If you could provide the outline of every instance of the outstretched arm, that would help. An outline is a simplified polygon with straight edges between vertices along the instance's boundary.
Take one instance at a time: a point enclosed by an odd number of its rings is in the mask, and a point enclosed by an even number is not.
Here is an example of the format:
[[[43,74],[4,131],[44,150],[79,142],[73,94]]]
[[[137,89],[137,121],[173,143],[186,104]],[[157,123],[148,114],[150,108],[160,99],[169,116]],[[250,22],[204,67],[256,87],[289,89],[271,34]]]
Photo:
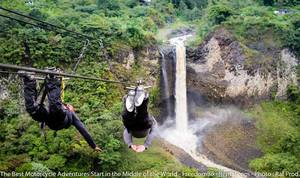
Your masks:
[[[128,132],[127,128],[125,128],[123,133],[123,137],[124,141],[128,146],[130,148],[134,151],[137,152],[137,145],[134,145],[132,141],[132,134],[129,132]]]
[[[132,140],[132,134],[128,132],[129,131],[125,128],[123,133],[123,137],[124,141],[128,146],[129,148],[133,145]]]
[[[81,134],[90,146],[91,148],[96,149],[97,147],[91,136],[87,130],[84,125],[76,115],[75,113],[72,113],[73,122],[72,123]]]
[[[153,122],[149,133],[144,143],[144,145],[146,149],[150,146],[158,131],[157,127],[157,123],[153,117]]]

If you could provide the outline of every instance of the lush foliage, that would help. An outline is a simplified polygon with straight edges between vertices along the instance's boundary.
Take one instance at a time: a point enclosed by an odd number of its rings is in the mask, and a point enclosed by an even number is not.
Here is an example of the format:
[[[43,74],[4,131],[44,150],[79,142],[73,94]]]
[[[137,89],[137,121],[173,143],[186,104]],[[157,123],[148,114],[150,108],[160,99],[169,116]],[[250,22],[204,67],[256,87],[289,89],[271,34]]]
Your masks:
[[[229,30],[244,44],[253,50],[252,46],[258,46],[258,43],[264,43],[265,49],[279,49],[286,47],[292,49],[294,53],[300,56],[299,43],[300,45],[300,38],[299,21],[300,17],[299,4],[285,1],[279,1],[274,4],[274,6],[263,6],[262,1],[250,0],[243,1],[239,0],[229,0],[223,1],[215,0],[209,2],[206,8],[201,10],[204,14],[193,22],[198,25],[197,33],[200,40],[202,40],[206,37],[208,33],[219,27],[225,27]],[[256,50],[260,50],[262,49],[253,49]],[[283,14],[277,14],[279,13],[285,13]]]
[[[290,86],[288,93],[288,101],[276,101],[263,103],[259,106],[255,107],[251,112],[256,119],[258,131],[258,142],[262,150],[265,154],[263,157],[253,160],[250,165],[254,170],[262,172],[291,172],[289,173],[297,172],[300,168],[300,161],[299,157],[300,151],[300,137],[299,122],[300,110],[299,106],[300,102],[300,92],[297,86]]]
[[[162,28],[179,28],[175,24],[183,24],[188,27],[196,26],[197,40],[194,44],[198,45],[209,33],[220,27],[226,27],[251,52],[272,52],[287,46],[300,57],[300,12],[299,1],[295,0],[154,0],[148,5],[136,0],[1,0],[0,5],[10,9],[14,9],[31,16],[93,37],[84,54],[82,50],[87,39],[61,30],[57,32],[27,25],[1,17],[0,44],[0,62],[30,66],[41,68],[52,66],[57,66],[70,73],[80,53],[85,55],[76,73],[114,80],[132,80],[149,75],[147,67],[138,59],[132,67],[129,71],[121,64],[130,52],[140,52],[147,48],[156,45],[157,32]],[[26,171],[30,170],[40,172],[67,171],[112,171],[135,170],[141,171],[154,170],[173,170],[191,172],[196,171],[183,167],[155,143],[153,149],[142,155],[136,155],[129,151],[122,141],[122,131],[123,127],[120,118],[122,96],[125,92],[122,86],[101,83],[76,80],[68,80],[64,101],[72,104],[99,146],[105,150],[100,154],[94,153],[76,130],[72,128],[56,132],[46,129],[46,136],[41,135],[38,124],[31,119],[24,110],[21,81],[11,75],[1,74],[0,83],[0,93],[4,89],[8,91],[8,98],[0,99],[0,170],[7,171]],[[298,89],[295,85],[288,90],[289,101],[264,103],[252,110],[257,120],[257,127],[259,131],[259,143],[265,155],[251,162],[251,167],[258,171],[296,171],[300,169],[299,149],[300,139],[299,125],[300,107],[300,94]],[[157,100],[160,90],[155,87],[151,94],[151,111],[157,115],[159,111]],[[286,14],[276,14],[275,11],[286,9]],[[2,10],[0,14],[12,16]],[[30,20],[12,15],[20,20]],[[165,24],[174,23],[171,27]]]
[[[144,6],[137,1],[111,1],[101,0],[75,1],[71,0],[55,1],[46,0],[32,1],[5,0],[0,2],[1,6],[10,9],[16,9],[20,12],[50,23],[92,36],[96,39],[91,40],[83,54],[82,50],[86,39],[57,29],[60,33],[26,25],[4,18],[0,19],[2,26],[0,33],[0,50],[2,54],[0,58],[1,63],[7,63],[31,66],[39,68],[54,66],[62,68],[69,73],[81,52],[84,56],[76,72],[80,74],[113,80],[136,80],[137,74],[144,73],[146,69],[142,67],[137,67],[132,71],[128,71],[115,61],[122,61],[131,50],[142,50],[147,46],[155,44],[154,35],[158,28],[164,24],[167,16],[172,16],[172,4],[164,6],[167,2],[156,3],[151,6]],[[127,156],[129,151],[122,141],[122,133],[123,127],[120,117],[122,96],[125,92],[123,86],[103,83],[78,80],[67,80],[64,101],[73,105],[81,119],[85,124],[96,142],[104,151],[99,154],[95,153],[87,144],[74,127],[56,132],[46,129],[44,137],[40,131],[39,125],[31,119],[25,111],[22,95],[22,82],[13,76],[1,73],[1,84],[0,91],[8,91],[8,96],[0,100],[0,136],[0,171],[35,171],[39,172],[66,171],[90,172],[91,170],[100,171],[118,171],[132,169],[136,164],[140,171],[150,169],[152,164],[159,164],[164,157],[163,153],[159,154],[153,162],[142,165],[138,163],[131,164]],[[137,154],[131,154],[130,159],[137,159]],[[170,160],[168,164],[180,164]],[[7,12],[1,11],[2,14],[10,16]],[[157,95],[153,95],[150,99],[156,99]],[[28,19],[12,16],[27,21]],[[164,151],[154,151],[150,154]]]
[[[74,35],[63,30],[56,29],[58,32],[35,27],[5,18],[0,18],[2,26],[0,33],[0,41],[1,63],[6,63],[30,66],[41,68],[52,66],[60,67],[67,72],[71,71],[79,56],[84,55],[76,73],[91,76],[113,80],[134,80],[141,77],[149,77],[149,71],[138,56],[131,70],[127,70],[122,64],[130,52],[142,53],[145,48],[156,44],[155,33],[168,22],[172,22],[182,12],[176,8],[176,4],[166,0],[160,1],[153,1],[150,5],[146,5],[137,0],[60,0],[33,0],[29,1],[9,0],[2,0],[0,5],[65,28],[91,36],[95,39],[86,44],[87,39],[78,35]],[[126,94],[123,86],[98,82],[91,82],[73,79],[66,81],[66,87],[64,95],[64,101],[71,104],[76,108],[76,112],[84,123],[96,142],[103,150],[100,154],[93,151],[74,127],[56,132],[46,128],[44,135],[40,129],[38,123],[33,121],[25,111],[22,93],[22,82],[13,74],[1,74],[0,83],[1,81],[0,93],[7,91],[8,95],[0,99],[0,171],[30,171],[48,173],[59,171],[74,171],[79,172],[102,171],[175,171],[196,172],[194,170],[184,167],[156,143],[146,153],[139,155],[132,153],[122,141],[123,125],[120,118],[122,95]],[[189,20],[198,18],[199,8],[206,5],[192,1],[184,1],[188,6],[186,10],[189,15]],[[157,103],[160,91],[154,86],[151,96],[150,108],[154,114],[158,114]],[[32,21],[1,11],[2,14],[30,22]],[[157,78],[157,73],[152,75]],[[87,50],[83,51],[85,45]]]
[[[245,55],[253,59],[255,55],[262,54],[266,56],[259,61],[254,61],[255,65],[263,65],[264,60],[269,60],[274,58],[273,54],[278,52],[283,48],[290,48],[299,58],[300,54],[300,29],[299,21],[300,17],[299,2],[294,1],[252,0],[227,0],[223,1],[219,0],[208,1],[206,8],[201,10],[203,14],[200,18],[193,21],[197,26],[198,43],[191,43],[197,45],[211,32],[218,28],[223,27],[230,31],[245,49]],[[293,172],[297,172],[300,168],[299,149],[300,141],[299,118],[300,114],[299,101],[299,90],[297,86],[290,86],[288,93],[289,101],[273,101],[261,104],[257,106],[251,111],[257,123],[258,135],[258,142],[261,149],[264,153],[263,157],[253,160],[250,165],[253,170],[261,172],[278,172],[282,171]],[[266,70],[270,70],[266,64]]]

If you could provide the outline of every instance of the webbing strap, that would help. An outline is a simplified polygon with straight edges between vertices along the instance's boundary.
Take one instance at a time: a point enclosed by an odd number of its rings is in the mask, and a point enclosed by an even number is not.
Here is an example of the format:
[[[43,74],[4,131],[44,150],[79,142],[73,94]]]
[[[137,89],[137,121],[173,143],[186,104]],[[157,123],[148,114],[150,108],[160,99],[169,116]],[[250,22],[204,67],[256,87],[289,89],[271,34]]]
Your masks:
[[[64,95],[65,83],[62,77],[61,80],[61,100],[64,104]]]

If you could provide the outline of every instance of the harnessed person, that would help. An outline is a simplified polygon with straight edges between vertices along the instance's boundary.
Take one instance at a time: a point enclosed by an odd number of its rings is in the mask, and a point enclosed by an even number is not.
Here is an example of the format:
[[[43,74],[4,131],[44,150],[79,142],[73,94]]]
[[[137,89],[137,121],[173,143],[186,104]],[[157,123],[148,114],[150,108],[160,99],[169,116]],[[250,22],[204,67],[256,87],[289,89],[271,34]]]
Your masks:
[[[123,123],[125,127],[123,134],[123,138],[125,142],[128,146],[130,148],[136,152],[142,152],[150,146],[152,141],[156,135],[157,131],[157,123],[154,117],[149,114],[148,111],[149,93],[145,90],[145,86],[141,85],[142,81],[138,81],[138,87],[128,87],[129,91],[127,95],[123,97],[124,108],[122,113]],[[147,137],[143,145],[134,145],[131,137],[142,138]]]
[[[51,75],[47,76],[44,83],[45,91],[40,103],[37,102],[38,94],[36,87],[37,83],[33,75],[35,73],[30,73],[23,71],[18,71],[19,76],[23,78],[24,86],[24,92],[25,104],[26,110],[35,121],[41,122],[41,127],[44,127],[44,123],[51,129],[56,131],[69,128],[72,124],[77,129],[87,142],[91,148],[98,152],[102,150],[96,145],[91,136],[87,130],[84,125],[75,113],[74,108],[70,105],[62,103],[61,97],[62,91],[61,92],[62,79]],[[49,104],[49,108],[46,108],[43,102],[47,94]],[[56,70],[55,68],[51,70]]]

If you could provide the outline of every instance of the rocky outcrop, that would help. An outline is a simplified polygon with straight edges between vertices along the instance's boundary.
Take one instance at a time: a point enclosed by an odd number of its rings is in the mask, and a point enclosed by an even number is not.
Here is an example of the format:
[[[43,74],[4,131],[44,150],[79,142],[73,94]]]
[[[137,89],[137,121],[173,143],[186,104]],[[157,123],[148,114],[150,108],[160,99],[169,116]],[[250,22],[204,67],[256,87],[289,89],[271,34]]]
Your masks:
[[[277,92],[276,96],[279,97],[285,96],[286,94],[287,89],[288,85],[297,83],[297,76],[295,70],[295,66],[297,66],[297,60],[293,54],[287,49],[285,49],[281,51],[281,60],[278,64],[277,71]]]
[[[252,49],[240,43],[225,29],[221,28],[208,36],[207,38],[197,49],[193,50],[189,49],[187,53],[187,75],[188,89],[191,91],[198,92],[212,100],[220,102],[230,102],[247,104],[256,100],[267,98],[270,98],[274,93],[276,97],[282,98],[286,96],[286,92],[288,85],[297,83],[297,78],[295,70],[297,63],[296,57],[287,49],[279,50],[277,51],[273,49],[269,54]]]
[[[244,172],[250,173],[250,169],[248,166],[250,161],[261,156],[262,154],[257,145],[256,139],[257,135],[257,131],[253,122],[250,120],[236,113],[234,113],[225,121],[217,124],[206,134],[202,141],[202,153],[206,155],[209,159],[219,164],[223,165],[227,167]],[[225,113],[224,117],[228,117]]]
[[[132,49],[123,47],[124,48],[118,47],[121,49],[115,53],[117,53],[114,58],[112,58],[110,62],[111,66],[110,69],[112,73],[114,73],[119,80],[128,81],[144,80],[147,85],[156,86],[158,81],[159,71],[159,62],[161,57],[158,50],[156,46],[148,46],[143,49],[137,50]]]
[[[170,143],[160,138],[158,140],[162,148],[163,148],[169,153],[174,156],[183,164],[191,168],[195,168],[196,169],[200,172],[206,172],[208,171],[207,167],[199,162],[198,162],[192,157],[182,149],[173,145]]]

